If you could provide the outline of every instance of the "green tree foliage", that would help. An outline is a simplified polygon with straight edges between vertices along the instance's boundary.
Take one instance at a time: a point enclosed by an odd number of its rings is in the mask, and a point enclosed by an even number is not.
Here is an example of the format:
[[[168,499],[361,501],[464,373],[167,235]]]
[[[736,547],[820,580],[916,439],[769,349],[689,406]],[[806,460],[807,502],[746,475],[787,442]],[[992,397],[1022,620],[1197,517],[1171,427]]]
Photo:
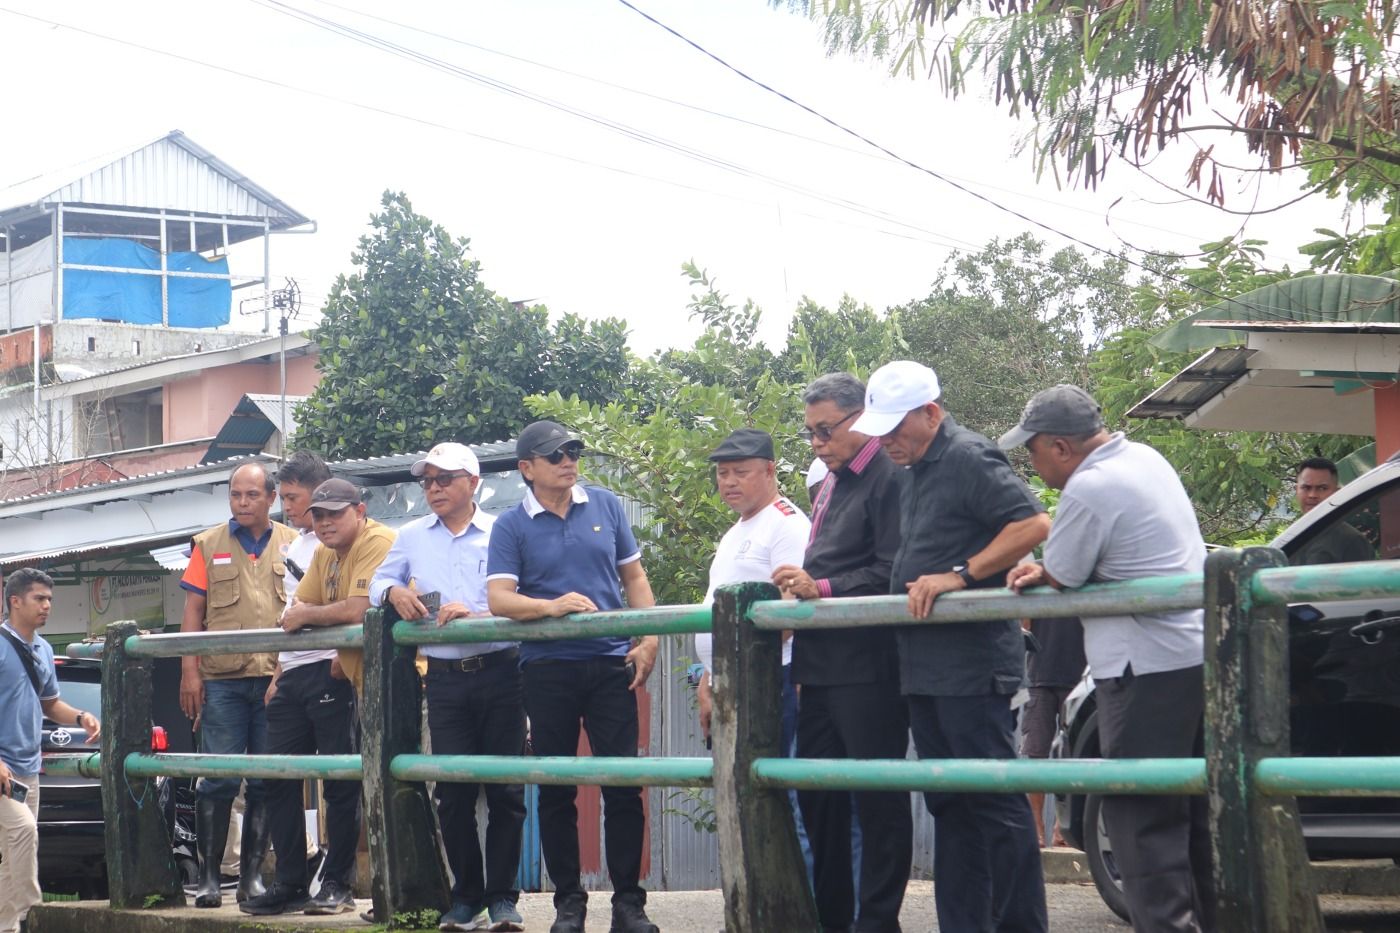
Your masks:
[[[1029,394],[1062,382],[1090,386],[1090,359],[1109,337],[1124,328],[1144,325],[1127,263],[1112,258],[1097,264],[1072,247],[1050,252],[1045,244],[1027,233],[1010,240],[993,240],[979,252],[953,256],[939,272],[928,297],[895,310],[894,315],[911,357],[931,365],[939,374],[946,404],[960,421],[993,438],[1016,424]]]
[[[1041,169],[1052,163],[1089,187],[1097,183],[1115,154],[1140,164],[1177,139],[1223,133],[1242,137],[1264,167],[1275,171],[1299,159],[1319,160],[1316,182],[1326,189],[1359,187],[1369,196],[1392,197],[1400,169],[1398,60],[1395,50],[1400,8],[1387,0],[1184,2],[1177,0],[1089,0],[1075,4],[995,0],[770,0],[774,5],[802,9],[825,22],[828,46],[890,59],[894,73],[933,74],[953,96],[971,90],[970,77],[978,73],[994,86],[996,99],[1015,116],[1028,111],[1036,123],[1030,137]],[[1189,177],[1216,203],[1225,201],[1225,187],[1211,145],[1199,146]],[[1192,118],[1203,97],[1224,87],[1226,104],[1213,103],[1206,118]]]
[[[643,505],[649,518],[636,529],[646,556],[647,570],[658,604],[698,603],[705,592],[710,561],[718,540],[735,520],[734,512],[717,496],[708,455],[727,434],[740,427],[757,427],[773,434],[779,454],[778,473],[785,493],[800,503],[806,500],[802,474],[810,458],[810,448],[795,435],[802,424],[800,397],[803,384],[783,381],[767,370],[775,356],[755,339],[761,312],[750,303],[734,307],[705,272],[688,263],[684,271],[698,290],[689,303],[690,313],[707,325],[691,350],[669,350],[654,360],[637,364],[632,384],[619,399],[603,404],[553,393],[526,399],[534,414],[570,425],[603,460],[592,468],[598,481]]]
[[[329,458],[358,457],[421,450],[442,439],[487,443],[512,437],[529,419],[523,400],[530,394],[557,392],[597,403],[612,397],[627,378],[626,328],[618,319],[588,322],[567,314],[553,327],[544,306],[520,307],[493,293],[479,280],[479,265],[470,255],[468,239],[452,237],[443,227],[414,212],[406,195],[387,191],[351,259],[357,271],[338,277],[325,304],[323,321],[311,335],[320,348],[321,383],[298,411],[298,443],[319,450]]]

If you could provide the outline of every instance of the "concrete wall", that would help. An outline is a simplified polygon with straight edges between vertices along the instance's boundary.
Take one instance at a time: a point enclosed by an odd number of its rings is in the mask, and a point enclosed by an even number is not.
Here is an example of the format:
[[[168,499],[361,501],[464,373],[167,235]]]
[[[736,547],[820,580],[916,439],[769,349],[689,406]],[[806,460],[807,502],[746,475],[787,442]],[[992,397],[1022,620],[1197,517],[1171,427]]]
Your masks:
[[[241,332],[110,323],[90,320],[65,320],[56,325],[54,340],[55,362],[82,367],[97,372],[130,366],[138,363],[207,350],[221,349],[246,343],[260,335]],[[133,341],[139,341],[139,356],[135,351]]]
[[[166,385],[164,393],[164,441],[168,443],[216,435],[244,394],[278,394],[280,382],[279,362],[273,359],[265,362],[246,362],[208,369]],[[287,395],[307,395],[314,389],[319,377],[314,356],[300,356],[287,359]]]

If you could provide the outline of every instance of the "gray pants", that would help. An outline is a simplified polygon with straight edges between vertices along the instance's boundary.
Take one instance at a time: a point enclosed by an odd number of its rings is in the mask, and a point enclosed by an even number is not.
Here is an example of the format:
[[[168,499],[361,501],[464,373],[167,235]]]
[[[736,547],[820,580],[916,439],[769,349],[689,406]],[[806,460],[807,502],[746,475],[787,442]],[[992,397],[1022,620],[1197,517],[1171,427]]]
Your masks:
[[[1104,797],[1103,816],[1122,879],[1132,924],[1137,933],[1211,933],[1215,927],[1215,891],[1212,873],[1207,800],[1199,796],[1129,795]],[[1096,680],[1099,732],[1105,758],[1151,758],[1198,757],[1202,755],[1203,666],[1136,676],[1129,669],[1122,677]]]

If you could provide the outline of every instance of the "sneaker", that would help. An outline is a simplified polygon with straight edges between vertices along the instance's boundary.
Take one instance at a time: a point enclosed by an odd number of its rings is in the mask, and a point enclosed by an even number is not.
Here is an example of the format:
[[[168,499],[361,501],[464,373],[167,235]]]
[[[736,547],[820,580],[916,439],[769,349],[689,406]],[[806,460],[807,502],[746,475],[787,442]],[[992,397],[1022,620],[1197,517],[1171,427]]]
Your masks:
[[[335,879],[327,879],[321,885],[316,896],[311,899],[304,912],[310,915],[328,915],[352,911],[355,905],[352,893],[345,885]]]
[[[643,905],[629,901],[613,903],[612,920],[609,933],[659,933],[659,928],[649,920],[645,912]]]
[[[441,916],[438,928],[441,931],[467,931],[486,930],[488,923],[487,910],[458,902],[453,904],[449,910]]]
[[[524,930],[524,921],[514,902],[506,898],[502,898],[492,903],[488,909],[490,924],[488,929],[494,933],[517,933]]]
[[[586,898],[576,895],[556,903],[556,917],[548,933],[584,933],[584,924],[586,916]]]
[[[306,888],[274,882],[272,886],[263,894],[248,899],[237,905],[240,911],[248,914],[259,915],[273,915],[304,910],[311,903]]]

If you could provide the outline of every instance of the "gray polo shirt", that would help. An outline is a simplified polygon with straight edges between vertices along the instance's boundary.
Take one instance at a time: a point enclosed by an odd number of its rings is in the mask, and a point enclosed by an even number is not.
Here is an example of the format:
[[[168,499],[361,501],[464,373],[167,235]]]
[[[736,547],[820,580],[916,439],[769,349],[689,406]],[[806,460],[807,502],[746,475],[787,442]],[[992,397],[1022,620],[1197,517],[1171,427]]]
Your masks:
[[[1187,573],[1202,574],[1206,551],[1194,511],[1176,471],[1155,449],[1127,440],[1121,432],[1089,454],[1071,476],[1062,492],[1043,556],[1047,572],[1066,587],[1075,588],[1090,582],[1111,582]],[[1120,677],[1130,663],[1135,675],[1182,669],[1203,663],[1203,610],[1084,617],[1084,651],[1094,678]]]

